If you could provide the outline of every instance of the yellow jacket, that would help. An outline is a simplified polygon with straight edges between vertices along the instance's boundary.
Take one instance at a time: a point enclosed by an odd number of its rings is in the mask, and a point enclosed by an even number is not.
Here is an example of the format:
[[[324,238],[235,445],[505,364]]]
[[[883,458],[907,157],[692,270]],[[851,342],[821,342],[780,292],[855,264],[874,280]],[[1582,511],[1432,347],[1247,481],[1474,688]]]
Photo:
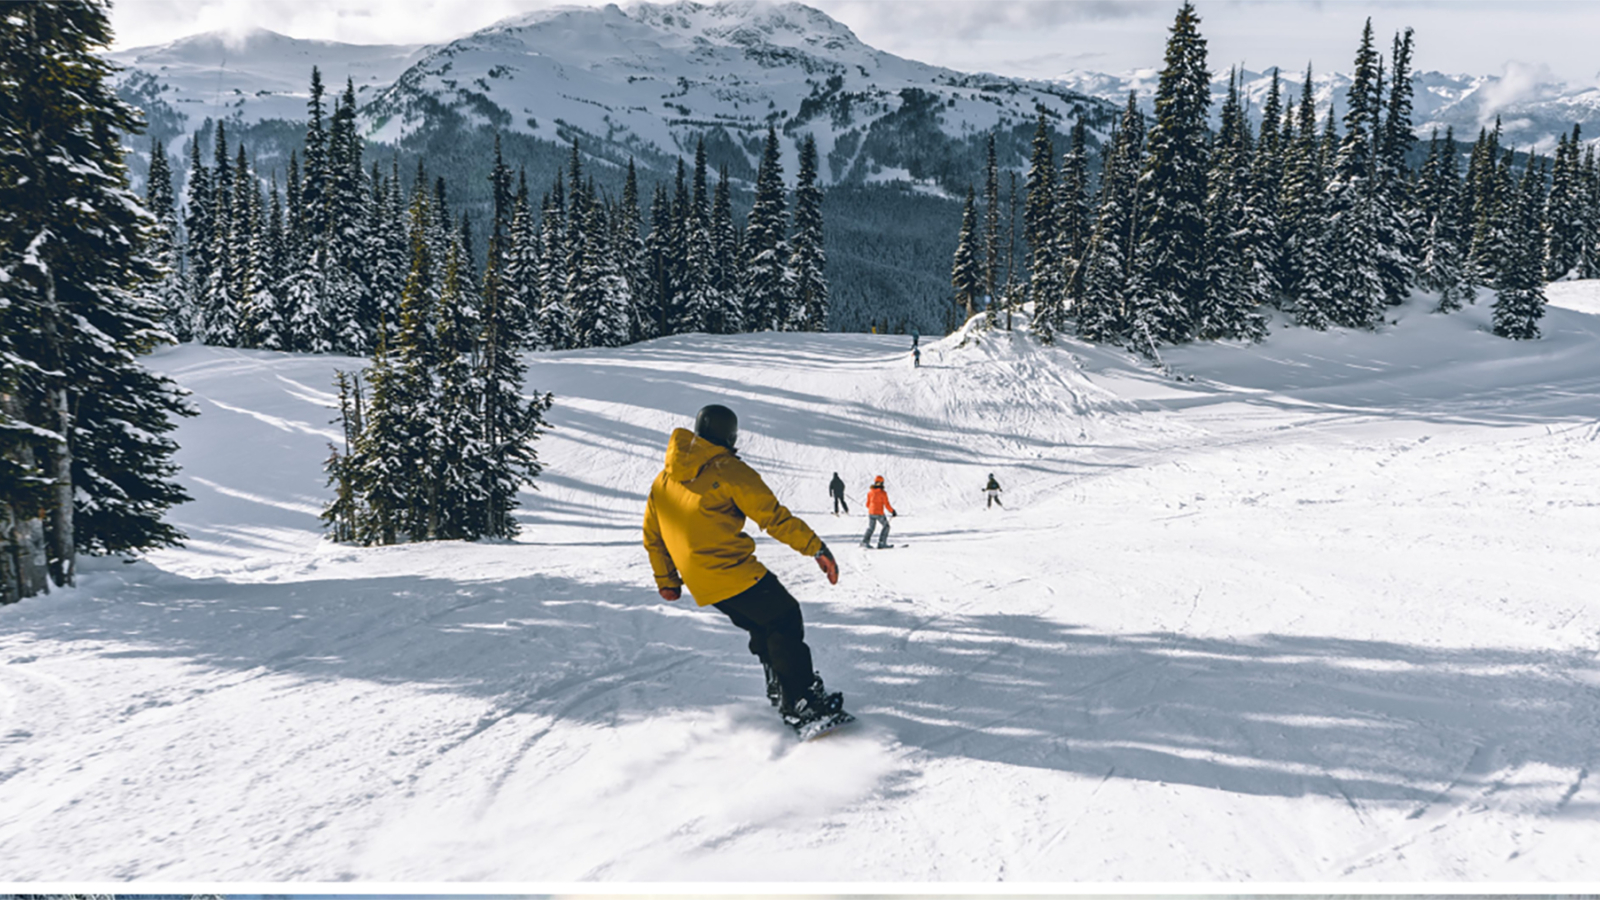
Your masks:
[[[816,556],[823,541],[804,522],[785,509],[755,471],[727,449],[700,438],[686,428],[674,430],[667,449],[664,469],[652,483],[643,524],[643,539],[659,589],[686,586],[700,606],[717,603],[745,591],[766,575],[767,569],[754,557],[755,540],[741,532],[747,516],[773,537],[805,555]]]

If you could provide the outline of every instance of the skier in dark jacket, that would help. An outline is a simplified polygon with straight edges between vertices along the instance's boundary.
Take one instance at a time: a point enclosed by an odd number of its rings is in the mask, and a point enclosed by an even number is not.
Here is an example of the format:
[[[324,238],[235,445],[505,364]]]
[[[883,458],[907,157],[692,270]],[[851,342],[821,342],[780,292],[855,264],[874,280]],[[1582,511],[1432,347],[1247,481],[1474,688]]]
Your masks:
[[[845,501],[845,483],[836,471],[829,485],[829,491],[833,501],[833,514],[837,516],[842,511],[848,515],[848,507]]]
[[[988,493],[986,508],[987,509],[994,505],[1000,505],[1003,509],[1003,504],[1000,500],[1001,487],[991,472],[984,490]]]
[[[805,642],[801,608],[780,582],[754,555],[755,542],[742,531],[747,516],[774,538],[801,553],[814,558],[831,585],[838,582],[838,569],[832,553],[814,531],[782,505],[757,473],[736,455],[737,417],[731,409],[715,404],[699,411],[693,432],[676,428],[669,441],[664,468],[650,487],[643,525],[643,538],[661,598],[675,602],[686,585],[700,606],[713,605],[749,635],[749,651],[761,660],[767,679],[767,695],[789,725],[797,727],[842,709],[842,695],[826,693],[820,676],[814,672],[811,652]]]

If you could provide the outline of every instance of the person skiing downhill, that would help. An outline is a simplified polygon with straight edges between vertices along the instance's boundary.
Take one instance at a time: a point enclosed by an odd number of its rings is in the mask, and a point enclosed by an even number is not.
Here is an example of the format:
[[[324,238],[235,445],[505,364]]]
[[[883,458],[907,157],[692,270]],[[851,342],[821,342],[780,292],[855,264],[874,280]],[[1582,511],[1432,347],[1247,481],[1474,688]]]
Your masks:
[[[1002,489],[992,473],[988,474],[988,480],[984,489],[987,494],[986,510],[993,505],[999,505],[1003,507],[999,495]]]
[[[725,406],[711,404],[699,410],[693,431],[677,427],[669,438],[664,467],[650,488],[643,524],[643,538],[660,596],[667,601],[679,600],[683,586],[689,589],[699,606],[713,605],[749,635],[749,651],[761,660],[767,681],[767,697],[778,708],[785,722],[796,729],[842,711],[842,694],[827,693],[804,638],[803,617],[798,603],[754,555],[754,540],[742,531],[747,516],[771,536],[815,560],[831,585],[838,582],[838,566],[826,545],[807,524],[781,505],[759,475],[736,454],[737,415]]]
[[[889,501],[884,482],[884,476],[878,475],[867,494],[866,505],[869,516],[869,526],[862,540],[863,546],[870,547],[874,531],[881,523],[882,529],[877,547],[881,549],[891,546],[887,543],[890,529],[890,523],[884,513],[887,509],[889,517],[897,515],[892,505]]]
[[[837,472],[834,472],[829,487],[830,496],[833,500],[833,514],[837,516],[842,511],[848,515],[848,507],[845,501],[845,484]]]

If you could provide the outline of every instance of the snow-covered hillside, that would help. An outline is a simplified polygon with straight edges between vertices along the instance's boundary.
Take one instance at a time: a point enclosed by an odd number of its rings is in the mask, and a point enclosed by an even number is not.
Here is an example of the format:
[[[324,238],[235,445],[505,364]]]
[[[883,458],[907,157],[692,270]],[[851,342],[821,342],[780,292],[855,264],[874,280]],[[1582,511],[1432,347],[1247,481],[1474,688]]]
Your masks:
[[[906,337],[836,334],[682,336],[627,348],[531,356],[530,386],[557,394],[538,492],[526,492],[518,542],[360,548],[326,543],[319,528],[334,372],[361,361],[187,346],[158,351],[152,363],[192,390],[201,414],[180,426],[182,479],[196,499],[174,512],[190,543],[134,562],[89,561],[76,588],[0,609],[0,853],[12,881],[753,881],[1519,882],[1592,878],[1600,845],[1600,605],[1592,591],[1600,529],[1600,314],[1552,307],[1539,342],[1513,343],[1488,335],[1483,304],[1446,318],[1417,301],[1378,334],[1276,329],[1264,345],[1195,345],[1167,352],[1168,378],[1118,353],[1067,341],[1042,349],[1021,334],[971,332],[924,344],[923,369],[911,369]],[[741,413],[744,454],[839,553],[843,577],[829,588],[812,563],[761,536],[757,549],[803,603],[819,668],[862,719],[856,730],[798,746],[764,701],[759,667],[717,611],[657,599],[638,534],[643,499],[670,430],[712,400]],[[825,484],[837,470],[856,495],[882,473],[896,508],[893,551],[861,550],[862,517],[829,515]],[[984,510],[981,487],[991,471],[1005,487],[1005,510]],[[1581,308],[1600,291],[1582,282],[1551,293]]]

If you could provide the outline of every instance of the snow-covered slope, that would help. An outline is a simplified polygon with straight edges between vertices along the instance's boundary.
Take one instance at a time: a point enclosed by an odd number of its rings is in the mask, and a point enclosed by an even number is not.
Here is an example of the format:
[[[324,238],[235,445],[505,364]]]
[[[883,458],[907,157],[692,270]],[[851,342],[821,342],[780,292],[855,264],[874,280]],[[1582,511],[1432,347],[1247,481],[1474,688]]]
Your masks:
[[[557,394],[538,492],[525,492],[519,541],[360,548],[326,543],[319,527],[333,372],[361,361],[188,346],[158,351],[152,363],[192,390],[201,414],[180,426],[182,478],[196,499],[174,512],[190,542],[136,562],[88,561],[79,587],[0,609],[0,858],[13,881],[1142,881],[1572,881],[1593,877],[1600,847],[1600,603],[1592,590],[1600,528],[1600,315],[1553,306],[1539,342],[1513,343],[1490,336],[1483,303],[1446,318],[1415,302],[1378,334],[1277,329],[1262,346],[1198,345],[1167,352],[1168,378],[1119,354],[1068,341],[1042,349],[1021,334],[969,332],[924,344],[923,369],[911,369],[906,337],[860,335],[682,336],[628,348],[531,356],[530,385]],[[819,668],[862,719],[857,730],[798,747],[763,700],[760,669],[716,610],[658,600],[638,537],[643,498],[670,429],[713,400],[741,413],[744,454],[839,553],[843,578],[829,588],[811,562],[760,536],[757,550],[803,603]],[[856,495],[883,473],[896,508],[893,551],[859,549],[862,518],[830,516],[825,484],[837,470]],[[984,510],[980,490],[990,471],[1003,483],[1006,509]],[[1551,295],[1583,308],[1600,286],[1576,282]]]

